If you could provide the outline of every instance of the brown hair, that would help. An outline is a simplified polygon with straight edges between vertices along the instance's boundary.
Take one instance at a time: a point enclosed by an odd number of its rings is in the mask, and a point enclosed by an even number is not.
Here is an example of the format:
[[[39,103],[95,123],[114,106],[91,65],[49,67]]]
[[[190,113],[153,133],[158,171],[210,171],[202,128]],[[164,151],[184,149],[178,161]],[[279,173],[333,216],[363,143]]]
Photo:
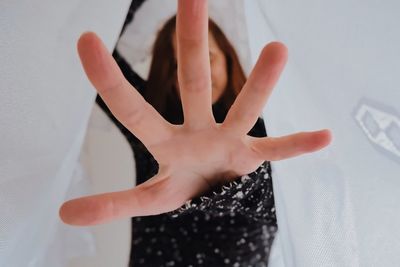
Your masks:
[[[175,84],[177,72],[177,63],[174,54],[172,39],[174,35],[176,23],[176,16],[173,16],[167,21],[159,32],[153,47],[153,56],[146,86],[143,96],[165,119],[172,123],[178,124],[183,123],[183,115],[181,101]],[[219,47],[223,52],[226,59],[227,67],[227,75],[228,79],[227,86],[217,102],[221,103],[225,113],[227,112],[246,81],[246,77],[240,63],[237,55],[233,47],[216,23],[209,19],[209,30],[213,35]]]

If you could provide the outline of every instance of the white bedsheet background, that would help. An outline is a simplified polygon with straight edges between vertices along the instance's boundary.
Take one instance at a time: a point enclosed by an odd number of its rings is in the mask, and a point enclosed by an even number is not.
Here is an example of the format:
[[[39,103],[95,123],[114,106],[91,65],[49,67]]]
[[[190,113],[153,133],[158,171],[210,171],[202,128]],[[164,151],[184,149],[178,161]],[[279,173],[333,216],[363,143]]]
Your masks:
[[[400,45],[400,3],[396,1],[323,1],[209,0],[212,9],[210,13],[234,42],[246,71],[250,70],[264,44],[277,39],[289,47],[289,62],[263,113],[269,136],[275,136],[329,127],[335,136],[332,145],[317,153],[273,163],[273,179],[279,230],[269,266],[397,266],[400,261],[400,214],[400,54],[397,49]],[[80,66],[75,47],[78,36],[85,30],[96,31],[111,51],[115,44],[130,2],[126,0],[110,1],[86,1],[76,0],[65,2],[44,0],[39,3],[3,0],[0,5],[0,154],[0,266],[62,266],[70,256],[93,251],[93,243],[88,228],[70,228],[60,223],[58,209],[62,202],[73,195],[83,195],[87,188],[77,160],[95,94]],[[155,14],[147,17],[149,25],[142,28],[131,25],[117,46],[124,55],[131,53],[129,38],[138,35],[137,52],[129,61],[133,67],[142,71],[150,59],[139,55],[148,53],[157,20],[172,15],[175,1],[163,2],[153,0],[145,3],[141,10],[154,10]],[[136,21],[146,16],[138,14]]]

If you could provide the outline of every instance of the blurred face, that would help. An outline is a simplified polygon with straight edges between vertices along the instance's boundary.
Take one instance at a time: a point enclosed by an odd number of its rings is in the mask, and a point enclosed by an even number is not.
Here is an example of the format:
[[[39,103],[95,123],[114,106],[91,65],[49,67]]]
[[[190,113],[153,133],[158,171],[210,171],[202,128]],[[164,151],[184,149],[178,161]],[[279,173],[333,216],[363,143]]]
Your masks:
[[[214,104],[220,98],[224,91],[227,85],[228,79],[227,74],[227,70],[226,59],[224,54],[218,46],[216,41],[214,37],[210,31],[209,33],[209,50],[211,71],[212,87],[212,103]],[[176,41],[176,36],[174,32],[173,39],[173,43],[175,59],[177,54]],[[176,80],[176,87],[179,88],[178,82]]]

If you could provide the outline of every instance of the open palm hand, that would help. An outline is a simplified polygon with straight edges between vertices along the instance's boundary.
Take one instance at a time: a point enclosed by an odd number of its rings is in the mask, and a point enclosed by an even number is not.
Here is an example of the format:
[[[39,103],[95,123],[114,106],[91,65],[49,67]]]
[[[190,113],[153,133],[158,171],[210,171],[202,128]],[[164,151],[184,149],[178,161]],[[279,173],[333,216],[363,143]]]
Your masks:
[[[224,122],[220,124],[215,122],[211,106],[211,83],[208,44],[208,22],[207,1],[202,0],[190,1],[180,0],[178,4],[177,25],[177,40],[178,78],[184,114],[184,124],[175,126],[164,120],[161,116],[124,78],[117,65],[100,40],[94,33],[84,33],[78,41],[78,50],[86,74],[116,118],[128,129],[141,140],[159,164],[159,172],[149,180],[129,190],[107,193],[70,200],[63,204],[60,210],[60,216],[65,223],[76,225],[90,225],[102,223],[119,218],[160,214],[177,209],[188,200],[203,193],[215,184],[228,182],[236,177],[255,171],[264,161],[280,160],[319,150],[329,144],[331,137],[329,130],[298,133],[282,137],[269,137],[257,138],[246,135],[255,123],[276,82],[287,60],[287,49],[283,44],[276,42],[268,44],[263,50],[248,80],[229,111]]]

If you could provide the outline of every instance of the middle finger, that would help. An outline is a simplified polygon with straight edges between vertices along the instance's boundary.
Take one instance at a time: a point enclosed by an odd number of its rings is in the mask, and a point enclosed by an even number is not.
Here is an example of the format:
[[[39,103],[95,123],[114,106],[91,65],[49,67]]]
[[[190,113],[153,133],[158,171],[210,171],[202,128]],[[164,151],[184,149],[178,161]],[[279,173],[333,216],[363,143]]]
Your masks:
[[[177,47],[178,77],[179,87],[184,115],[184,124],[192,128],[200,129],[209,125],[215,121],[213,117],[211,106],[211,78],[209,57],[208,36],[208,0],[179,0],[178,4],[177,21],[176,27],[177,29]]]

